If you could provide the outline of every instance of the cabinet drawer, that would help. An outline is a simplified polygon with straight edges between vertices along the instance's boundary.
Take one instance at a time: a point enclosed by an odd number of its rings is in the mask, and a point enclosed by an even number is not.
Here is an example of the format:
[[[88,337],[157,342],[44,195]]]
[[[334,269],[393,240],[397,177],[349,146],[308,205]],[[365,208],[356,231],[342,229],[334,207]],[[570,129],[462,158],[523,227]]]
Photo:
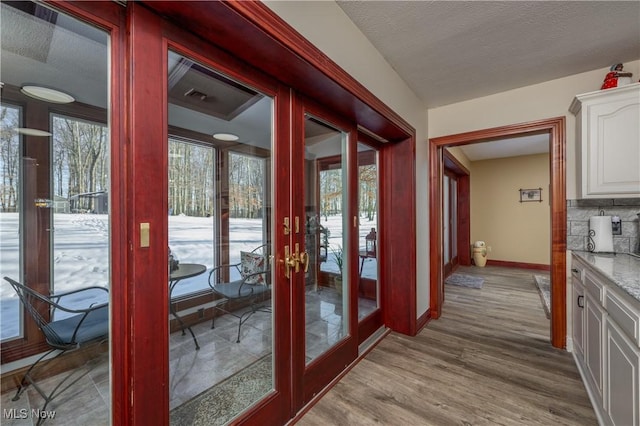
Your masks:
[[[609,289],[606,296],[605,306],[606,310],[611,318],[625,333],[636,346],[640,347],[640,313],[618,295],[613,290]]]
[[[584,275],[584,282],[585,290],[591,294],[593,298],[595,298],[601,304],[603,304],[604,289],[604,285],[593,275],[588,271]]]

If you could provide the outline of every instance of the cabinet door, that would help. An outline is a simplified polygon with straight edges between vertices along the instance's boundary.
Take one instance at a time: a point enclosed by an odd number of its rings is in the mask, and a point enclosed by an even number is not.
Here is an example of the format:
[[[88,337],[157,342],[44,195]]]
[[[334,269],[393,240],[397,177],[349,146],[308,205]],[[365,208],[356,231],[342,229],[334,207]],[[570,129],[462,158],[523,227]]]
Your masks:
[[[640,396],[639,392],[640,378],[640,352],[612,321],[607,322],[607,339],[606,344],[607,358],[605,392],[606,408],[611,424],[624,426],[629,425],[639,425],[639,414]]]
[[[593,196],[638,196],[640,185],[640,169],[639,165],[640,151],[640,125],[638,119],[640,115],[640,103],[636,93],[634,97],[607,98],[588,107],[587,135],[582,135],[587,141],[587,173],[582,175],[587,182],[586,195]]]
[[[593,384],[593,389],[597,391],[600,398],[602,397],[603,358],[604,310],[588,293],[585,296],[585,340],[584,345],[585,355],[585,363],[589,378]]]
[[[584,288],[579,279],[574,276],[572,279],[573,288],[572,319],[572,325],[573,349],[576,355],[576,358],[582,362],[584,362]]]

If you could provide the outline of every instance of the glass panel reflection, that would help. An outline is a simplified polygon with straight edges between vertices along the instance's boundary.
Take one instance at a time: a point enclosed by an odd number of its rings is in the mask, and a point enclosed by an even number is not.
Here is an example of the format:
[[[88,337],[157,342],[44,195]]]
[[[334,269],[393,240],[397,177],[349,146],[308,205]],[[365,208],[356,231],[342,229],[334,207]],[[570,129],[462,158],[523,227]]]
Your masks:
[[[168,206],[170,317],[169,360],[170,382],[170,420],[172,424],[226,424],[273,390],[272,272],[270,268],[271,238],[271,206],[272,98],[174,52],[168,52],[169,183]]]
[[[2,177],[0,192],[0,277],[6,276],[15,281],[15,292],[3,279],[1,289],[2,383],[23,383],[22,392],[11,389],[2,394],[3,413],[27,413],[29,423],[38,421],[37,412],[62,424],[110,424],[110,371],[108,355],[109,308],[111,275],[109,194],[110,190],[109,63],[109,34],[73,17],[50,8],[42,2],[2,2],[0,22],[2,96],[0,166]],[[17,291],[25,294],[32,292],[56,303],[55,309],[44,303],[35,304],[32,313],[26,314],[27,299],[18,303]],[[61,330],[76,330],[70,324],[90,324],[96,328],[66,335]],[[35,363],[38,358],[52,348],[57,358]],[[24,366],[36,365],[27,376]],[[85,312],[89,312],[85,321],[79,322]],[[58,331],[57,337],[51,333],[52,328]],[[50,329],[44,323],[56,323]]]
[[[358,149],[359,224],[359,244],[358,248],[359,260],[358,313],[359,320],[363,319],[378,307],[378,296],[379,292],[378,275],[378,187],[379,183],[377,157],[377,151],[366,145],[359,142]]]
[[[343,235],[343,231],[346,227],[347,211],[346,171],[346,134],[310,116],[305,117],[305,192],[306,224],[305,249],[310,255],[309,270],[306,275],[305,308],[305,359],[308,364],[346,337],[348,324],[348,305],[346,253],[348,249],[346,239]]]

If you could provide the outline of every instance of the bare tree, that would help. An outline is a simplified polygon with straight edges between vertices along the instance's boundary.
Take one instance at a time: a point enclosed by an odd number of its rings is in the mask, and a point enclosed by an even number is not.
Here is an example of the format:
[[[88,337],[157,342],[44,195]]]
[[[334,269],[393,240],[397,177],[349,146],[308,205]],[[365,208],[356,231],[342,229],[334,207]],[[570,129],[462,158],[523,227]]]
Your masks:
[[[19,127],[19,109],[14,107],[3,106],[0,109],[0,171],[1,175],[0,188],[0,210],[5,212],[16,211],[18,207],[17,190],[19,179],[20,146],[18,134],[13,131],[14,128]]]

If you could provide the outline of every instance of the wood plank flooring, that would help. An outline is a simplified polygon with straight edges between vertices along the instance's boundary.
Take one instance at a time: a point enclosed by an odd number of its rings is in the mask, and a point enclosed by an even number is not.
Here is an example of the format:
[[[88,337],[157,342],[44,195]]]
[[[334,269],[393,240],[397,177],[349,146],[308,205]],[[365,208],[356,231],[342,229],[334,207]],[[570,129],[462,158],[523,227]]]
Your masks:
[[[381,342],[308,412],[297,424],[306,426],[321,425],[576,425],[597,425],[597,420],[571,354],[554,348],[549,343],[549,326],[532,275],[541,271],[494,267],[460,267],[455,272],[485,277],[482,290],[446,285],[443,314],[439,320],[433,320],[415,338],[392,333]]]

